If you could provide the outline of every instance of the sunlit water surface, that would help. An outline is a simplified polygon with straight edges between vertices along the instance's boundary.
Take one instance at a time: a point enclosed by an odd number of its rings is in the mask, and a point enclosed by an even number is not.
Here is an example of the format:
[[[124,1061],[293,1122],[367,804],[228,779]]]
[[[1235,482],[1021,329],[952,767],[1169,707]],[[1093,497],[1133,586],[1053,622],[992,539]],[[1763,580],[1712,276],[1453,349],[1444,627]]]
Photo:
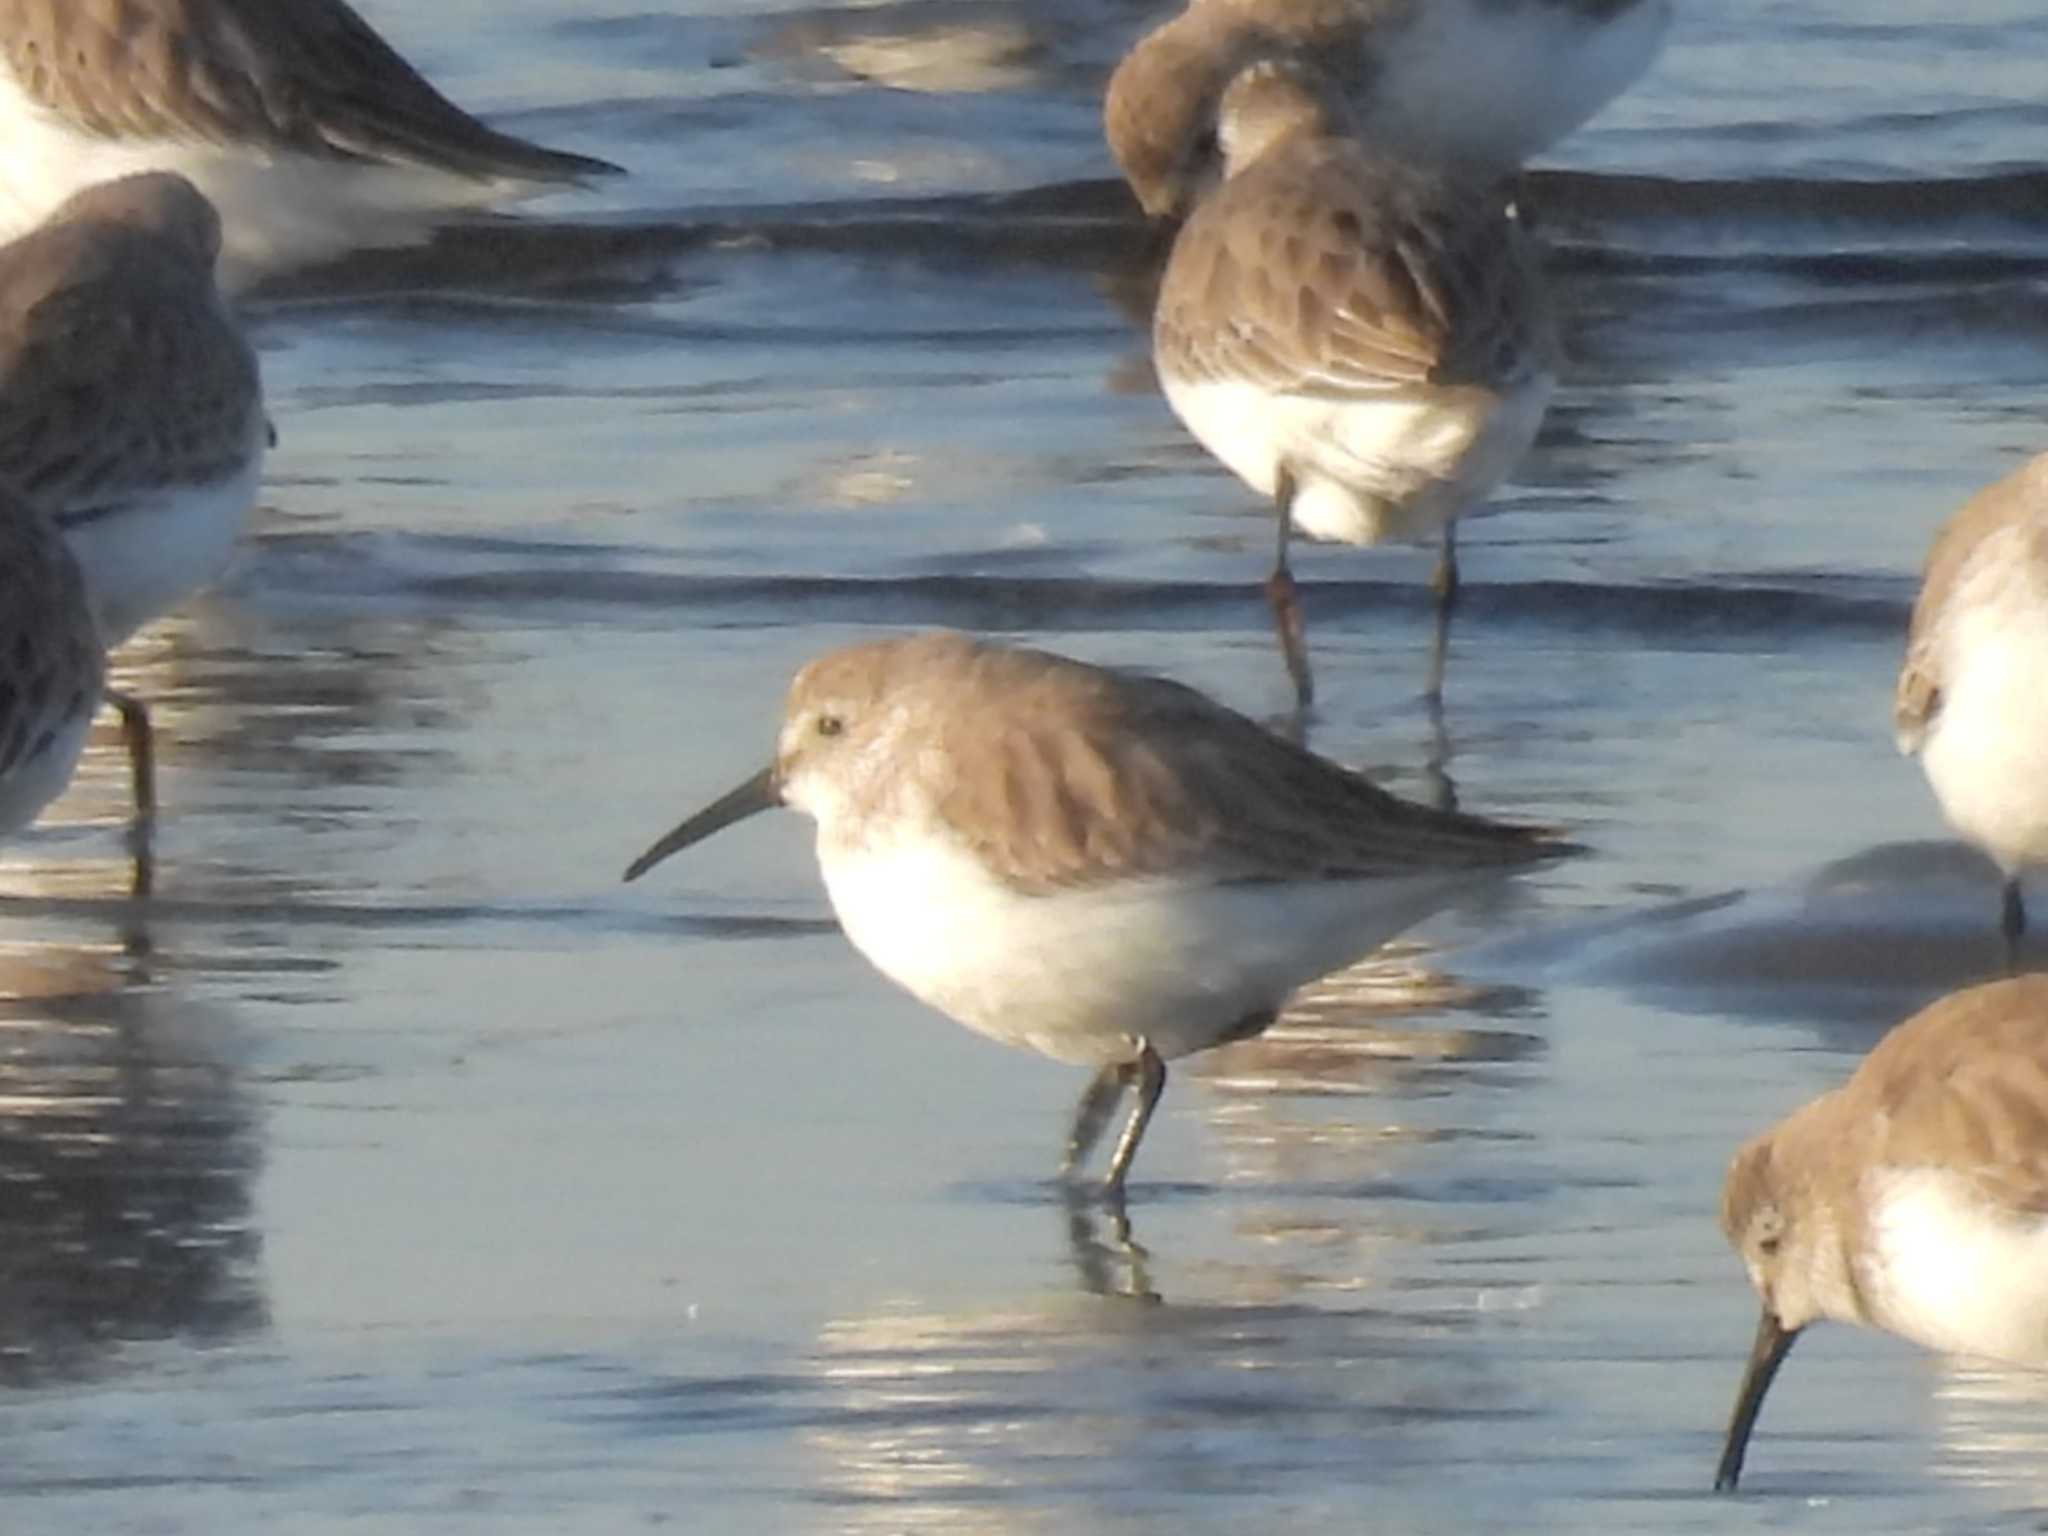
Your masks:
[[[1147,8],[1114,0],[916,0],[836,9],[703,0],[661,10],[478,0],[365,10],[457,97],[510,128],[628,165],[617,183],[270,290],[250,310],[281,435],[256,533],[227,585],[123,657],[167,732],[158,896],[125,903],[120,754],[101,741],[71,795],[0,869],[0,1484],[23,1529],[850,1532],[2024,1530],[2048,1491],[2039,1386],[1838,1329],[1803,1344],[1767,1409],[1741,1499],[1706,1493],[1753,1303],[1712,1222],[1719,1172],[1736,1141],[1840,1076],[1888,1023],[1993,965],[1993,881],[1942,838],[1929,794],[1888,742],[1888,692],[1918,561],[1939,517],[2045,440],[2048,19],[2017,0],[1884,7],[1689,1],[1657,73],[1560,153],[1528,191],[1570,318],[1571,373],[1520,481],[1464,526],[1469,597],[1451,657],[1452,776],[1465,806],[1565,826],[1594,853],[1440,918],[1362,969],[1312,991],[1271,1035],[1180,1069],[1135,1171],[1133,1249],[1048,1180],[1076,1074],[978,1041],[895,992],[836,933],[796,818],[755,822],[622,889],[626,858],[764,758],[786,674],[824,646],[903,625],[954,624],[1173,674],[1261,714],[1286,701],[1258,597],[1266,518],[1176,427],[1149,379],[1142,235],[1108,176],[1093,100]],[[1424,793],[1428,552],[1307,550],[1300,557],[1322,690],[1317,746]]]

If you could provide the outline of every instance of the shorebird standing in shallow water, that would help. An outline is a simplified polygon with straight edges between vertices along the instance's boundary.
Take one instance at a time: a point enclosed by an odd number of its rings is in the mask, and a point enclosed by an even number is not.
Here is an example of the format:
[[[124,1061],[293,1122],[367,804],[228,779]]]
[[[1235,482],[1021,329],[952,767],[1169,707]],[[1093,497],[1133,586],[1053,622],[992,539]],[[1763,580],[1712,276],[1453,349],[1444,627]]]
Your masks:
[[[1933,1349],[2031,1366],[2048,1366],[2048,977],[2028,976],[1975,987],[1943,998],[1890,1031],[1842,1086],[1815,1099],[1739,1150],[1727,1173],[1720,1220],[1762,1300],[1759,1327],[1727,1431],[1715,1487],[1735,1489],[1759,1408],[1779,1366],[1806,1324],[1828,1319],[1884,1329]]]
[[[75,559],[50,520],[36,506],[0,489],[0,835],[28,825],[70,782],[100,699],[104,675],[104,652]]]
[[[2048,863],[2048,454],[2041,455],[1977,494],[1944,524],[1932,547],[1913,614],[1895,696],[1894,721],[1900,750],[1918,757],[1946,817],[1960,835],[1990,856],[2004,874],[2001,927],[2009,968],[2016,968],[2026,917],[2021,880],[2025,871]]]
[[[94,186],[69,199],[37,230],[0,248],[0,485],[44,509],[60,528],[81,566],[101,638],[111,648],[215,579],[224,567],[252,507],[270,434],[255,357],[215,287],[219,224],[212,207],[185,179],[157,172]],[[139,883],[146,888],[146,831],[155,805],[148,715],[138,700],[109,693],[121,711],[135,778]]]
[[[1168,1060],[1263,1031],[1293,990],[1365,953],[1467,891],[1568,849],[1541,831],[1409,804],[1179,684],[941,632],[848,647],[810,662],[792,682],[772,765],[668,833],[628,868],[627,880],[740,819],[785,804],[816,819],[818,861],[834,909],[849,938],[880,970],[928,1004],[987,1037],[1098,1069],[1072,1123],[1063,1175],[1081,1166],[1127,1088],[1136,1096],[1108,1166],[1105,1195],[1120,1206],[1127,1172],[1164,1085]]]
[[[1229,83],[1248,64],[1267,57],[1299,60],[1324,72],[1352,110],[1367,141],[1390,155],[1448,169],[1478,181],[1499,180],[1584,122],[1643,73],[1660,49],[1673,12],[1674,0],[1190,0],[1183,12],[1142,38],[1113,74],[1105,102],[1105,131],[1114,156],[1147,214],[1183,216],[1220,172],[1215,133],[1218,102]]]
[[[449,212],[482,207],[618,170],[606,162],[540,147],[485,126],[442,96],[341,0],[0,0],[0,235],[21,234],[81,187],[145,170],[174,170],[193,181],[222,214],[229,284],[364,247],[414,243]]]
[[[1452,520],[1492,492],[1531,446],[1554,384],[1555,344],[1550,307],[1533,253],[1516,219],[1494,191],[1365,148],[1319,76],[1301,64],[1266,60],[1247,67],[1225,90],[1218,112],[1227,179],[1203,199],[1176,238],[1154,314],[1154,358],[1166,400],[1196,438],[1251,488],[1275,502],[1278,548],[1268,591],[1287,664],[1303,708],[1313,697],[1301,612],[1287,554],[1293,532],[1359,545],[1441,536],[1437,623],[1427,694],[1440,697],[1448,629],[1459,587]]]

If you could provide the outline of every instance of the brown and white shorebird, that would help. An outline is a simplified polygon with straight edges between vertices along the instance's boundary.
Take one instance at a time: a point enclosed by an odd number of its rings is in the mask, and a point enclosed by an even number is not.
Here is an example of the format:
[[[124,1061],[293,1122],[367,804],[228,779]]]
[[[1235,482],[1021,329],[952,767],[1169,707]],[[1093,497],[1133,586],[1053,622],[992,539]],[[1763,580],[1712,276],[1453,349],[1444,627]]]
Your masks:
[[[1275,502],[1279,543],[1268,592],[1300,703],[1309,703],[1312,686],[1287,548],[1293,532],[1356,545],[1441,537],[1437,634],[1427,691],[1440,695],[1448,624],[1458,594],[1453,519],[1494,491],[1532,444],[1554,385],[1556,348],[1551,309],[1534,254],[1517,220],[1493,190],[1367,149],[1318,74],[1299,64],[1265,59],[1232,80],[1219,106],[1226,179],[1199,204],[1174,241],[1153,322],[1155,364],[1168,403],[1196,438],[1251,488]]]
[[[76,561],[56,528],[37,507],[0,489],[0,836],[29,824],[69,783],[86,741],[103,687],[105,656]]]
[[[1142,38],[1113,73],[1105,103],[1105,132],[1116,161],[1148,215],[1182,216],[1220,172],[1215,130],[1218,104],[1227,85],[1247,64],[1270,57],[1302,61],[1324,72],[1351,108],[1367,141],[1390,155],[1451,169],[1478,181],[1498,180],[1590,118],[1643,72],[1661,49],[1675,0],[1189,0],[1183,11]]]
[[[490,129],[446,99],[341,0],[0,0],[0,235],[20,234],[83,186],[149,169],[173,170],[192,180],[220,210],[227,231],[225,273],[231,285],[356,248],[413,243],[450,211],[486,206],[618,170],[604,161],[545,148]]]
[[[2021,880],[2025,871],[2048,863],[2048,631],[2048,453],[1979,492],[1946,522],[1932,546],[1914,609],[1893,705],[1899,749],[1918,757],[1947,819],[1963,838],[1988,854],[2004,874],[2001,929],[2011,967],[2027,922]]]
[[[1294,989],[1355,959],[1467,891],[1568,849],[1544,832],[1406,803],[1181,684],[944,632],[849,646],[810,662],[791,684],[773,764],[665,835],[627,869],[627,880],[736,821],[776,805],[797,808],[817,821],[817,856],[831,903],[850,940],[883,972],[929,1005],[984,1036],[1098,1070],[1074,1117],[1063,1175],[1084,1162],[1126,1088],[1136,1099],[1110,1161],[1104,1190],[1115,1203],[1174,1058],[1262,1032]]]
[[[1821,1318],[1880,1328],[1936,1350],[2031,1366],[2048,1366],[2048,976],[2032,975],[1976,986],[1941,999],[1890,1031],[1842,1086],[1820,1096],[1738,1151],[1721,1196],[1721,1223],[1763,1301],[1760,1322],[1726,1436],[1715,1487],[1736,1487],[1757,1413],[1779,1366],[1803,1327]]]
[[[80,564],[100,634],[111,648],[215,579],[225,566],[253,504],[270,436],[256,360],[214,282],[220,227],[213,209],[187,180],[154,172],[94,186],[70,198],[38,229],[0,248],[0,485],[42,508],[60,528]],[[135,772],[137,812],[147,819],[154,801],[147,716],[138,700],[109,694],[121,710]]]

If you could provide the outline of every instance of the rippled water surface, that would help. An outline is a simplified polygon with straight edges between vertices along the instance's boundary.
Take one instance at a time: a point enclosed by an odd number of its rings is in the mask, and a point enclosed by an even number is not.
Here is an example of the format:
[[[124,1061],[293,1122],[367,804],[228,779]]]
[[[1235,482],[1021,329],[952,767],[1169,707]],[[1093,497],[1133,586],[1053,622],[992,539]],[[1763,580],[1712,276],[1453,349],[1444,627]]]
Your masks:
[[[970,1037],[893,990],[837,934],[796,817],[750,823],[626,889],[619,868],[683,812],[758,767],[792,666],[835,641],[902,625],[953,624],[1173,673],[1256,713],[1286,701],[1258,595],[1268,522],[1174,424],[1149,377],[1144,236],[1109,176],[1093,101],[1148,7],[1122,0],[923,0],[821,9],[721,0],[639,9],[556,0],[363,8],[455,96],[513,130],[620,161],[631,177],[264,292],[250,310],[281,435],[256,532],[227,585],[123,657],[167,731],[158,895],[125,902],[122,762],[111,738],[0,872],[0,1481],[23,1529],[874,1532],[2032,1530],[2048,1489],[2041,1386],[1837,1328],[1803,1344],[1768,1406],[1739,1500],[1706,1493],[1754,1304],[1712,1221],[1720,1169],[1736,1141],[1843,1075],[1884,1026],[1993,964],[1993,879],[1943,838],[1930,795],[1889,744],[1888,693],[1918,562],[1938,518],[2042,441],[2048,382],[2048,119],[2039,6],[1688,1],[1659,70],[1549,162],[1528,189],[1569,316],[1571,372],[1520,480],[1463,526],[1468,598],[1450,658],[1451,771],[1465,806],[1566,826],[1595,852],[1456,912],[1303,998],[1274,1033],[1178,1069],[1133,1181],[1134,1249],[1048,1180],[1077,1075]],[[1301,552],[1322,700],[1316,746],[1423,793],[1427,551]]]

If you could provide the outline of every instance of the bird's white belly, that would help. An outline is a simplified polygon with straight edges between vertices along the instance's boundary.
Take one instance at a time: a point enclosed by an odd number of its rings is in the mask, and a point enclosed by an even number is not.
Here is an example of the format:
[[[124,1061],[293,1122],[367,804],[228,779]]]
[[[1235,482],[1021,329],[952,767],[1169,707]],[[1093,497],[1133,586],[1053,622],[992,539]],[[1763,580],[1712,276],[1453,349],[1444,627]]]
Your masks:
[[[2008,590],[1986,592],[1982,602],[1971,591],[1957,594],[1967,606],[1950,615],[1944,641],[1941,699],[1921,751],[1922,763],[1946,817],[1962,837],[1980,847],[2009,872],[2048,862],[2048,596]]]
[[[942,840],[904,839],[848,852],[820,841],[819,858],[832,903],[849,938],[878,968],[922,1000],[982,1034],[1068,1062],[1099,1064],[1133,1059],[1142,1040],[1168,1060],[1215,1044],[1248,1018],[1275,1011],[1293,989],[1362,955],[1434,910],[1473,876],[1426,876],[1399,881],[1221,885],[1154,877],[1041,896],[1021,894],[991,879],[977,861]]]
[[[1549,0],[1423,0],[1412,24],[1376,44],[1387,52],[1365,103],[1368,137],[1480,167],[1507,171],[1540,152],[1584,123],[1646,70],[1661,48],[1673,14],[1672,0],[1640,0],[1606,19],[1586,16],[1573,6]]]
[[[2048,1365],[2048,1221],[2033,1213],[2005,1211],[1986,1204],[1965,1175],[1935,1168],[1873,1170],[1864,1191],[1871,1201],[1868,1255],[1860,1275],[1879,1323],[1930,1348],[2027,1365]]]
[[[1503,394],[1476,388],[1391,388],[1382,396],[1341,400],[1271,392],[1250,383],[1161,379],[1169,403],[1199,441],[1252,489],[1271,498],[1283,463],[1297,476],[1293,525],[1308,537],[1357,545],[1427,539],[1498,486],[1526,452],[1540,424],[1554,383],[1550,373],[1533,373]]]
[[[60,524],[80,567],[102,636],[109,649],[216,580],[226,567],[252,508],[260,477],[263,454],[254,450],[243,469],[219,481],[150,492],[123,506]]]

